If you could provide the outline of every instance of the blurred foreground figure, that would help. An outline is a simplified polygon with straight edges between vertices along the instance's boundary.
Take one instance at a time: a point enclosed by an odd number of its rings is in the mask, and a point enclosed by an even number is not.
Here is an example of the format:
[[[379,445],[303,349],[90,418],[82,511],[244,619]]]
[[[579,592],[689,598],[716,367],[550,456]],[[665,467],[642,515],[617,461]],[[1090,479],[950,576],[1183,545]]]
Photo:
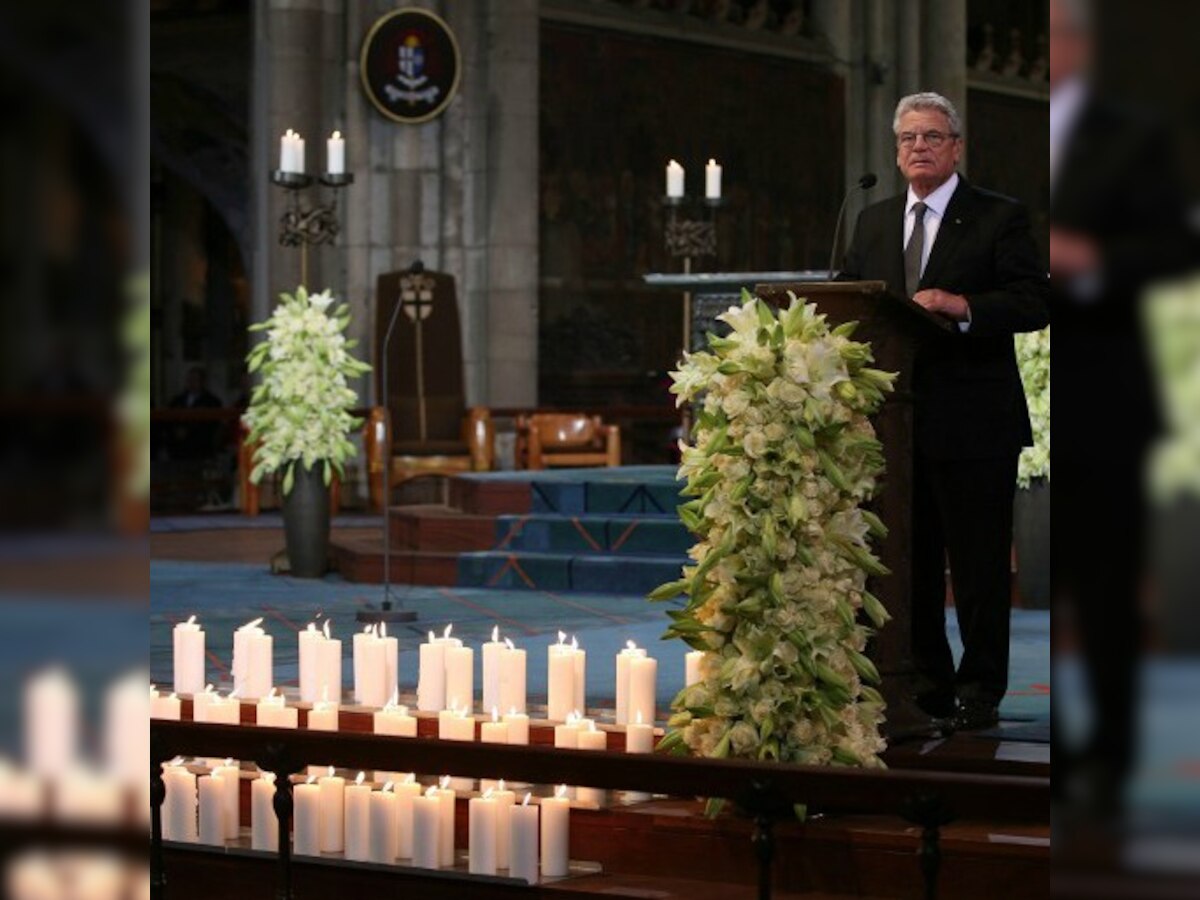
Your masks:
[[[1056,792],[1068,811],[1112,821],[1121,812],[1124,788],[1134,764],[1139,652],[1143,636],[1140,605],[1145,547],[1144,457],[1159,428],[1159,417],[1140,320],[1139,300],[1147,284],[1197,263],[1180,186],[1172,176],[1172,159],[1166,134],[1133,112],[1099,96],[1088,79],[1092,44],[1090,5],[1082,0],[1051,0],[1049,25],[1051,105],[1050,184],[1050,261],[1053,290],[1055,408],[1053,454],[1054,529],[1053,548],[1056,625],[1073,624],[1092,703],[1092,730],[1083,747],[1064,746],[1061,707],[1055,707],[1053,744]]]

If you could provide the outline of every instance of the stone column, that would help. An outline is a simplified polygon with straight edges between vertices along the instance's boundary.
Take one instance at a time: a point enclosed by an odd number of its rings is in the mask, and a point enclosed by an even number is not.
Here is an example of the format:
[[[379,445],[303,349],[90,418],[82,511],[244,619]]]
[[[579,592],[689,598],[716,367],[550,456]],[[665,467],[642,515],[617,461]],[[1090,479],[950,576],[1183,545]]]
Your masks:
[[[921,49],[921,74],[924,90],[936,91],[949,99],[958,110],[963,120],[964,138],[967,130],[966,0],[924,0],[922,7],[923,15]],[[965,170],[966,154],[959,168]]]

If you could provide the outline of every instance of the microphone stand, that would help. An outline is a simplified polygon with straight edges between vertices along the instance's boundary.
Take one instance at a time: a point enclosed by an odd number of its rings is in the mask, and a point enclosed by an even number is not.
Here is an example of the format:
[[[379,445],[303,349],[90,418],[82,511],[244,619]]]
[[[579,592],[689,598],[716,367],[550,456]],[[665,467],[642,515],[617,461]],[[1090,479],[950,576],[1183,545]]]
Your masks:
[[[840,240],[840,235],[846,209],[850,198],[858,190],[868,190],[877,183],[877,177],[872,173],[867,173],[860,177],[857,183],[846,192],[838,213],[827,273],[827,281],[833,281],[835,273],[834,267]]]

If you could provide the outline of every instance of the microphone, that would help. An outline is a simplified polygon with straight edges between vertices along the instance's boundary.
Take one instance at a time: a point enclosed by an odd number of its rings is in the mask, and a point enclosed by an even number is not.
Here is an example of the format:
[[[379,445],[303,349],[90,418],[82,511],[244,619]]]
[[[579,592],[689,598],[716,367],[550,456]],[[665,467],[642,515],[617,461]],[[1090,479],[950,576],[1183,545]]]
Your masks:
[[[876,185],[878,179],[874,173],[865,173],[858,179],[857,183],[848,190],[843,200],[837,217],[827,276],[827,280],[832,281],[834,277],[834,265],[839,244],[840,234],[848,201],[856,190],[867,190]]]

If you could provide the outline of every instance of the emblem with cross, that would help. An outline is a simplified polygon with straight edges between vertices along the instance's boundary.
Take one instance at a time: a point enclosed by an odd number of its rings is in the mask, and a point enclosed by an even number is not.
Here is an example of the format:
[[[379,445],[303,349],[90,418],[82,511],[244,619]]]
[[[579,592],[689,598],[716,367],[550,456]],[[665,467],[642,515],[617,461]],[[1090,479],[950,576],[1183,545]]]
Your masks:
[[[423,349],[423,322],[432,313],[434,289],[436,282],[434,278],[419,272],[401,275],[399,302],[406,317],[415,325],[415,354],[419,435],[422,442],[427,441],[427,420],[425,396]]]

